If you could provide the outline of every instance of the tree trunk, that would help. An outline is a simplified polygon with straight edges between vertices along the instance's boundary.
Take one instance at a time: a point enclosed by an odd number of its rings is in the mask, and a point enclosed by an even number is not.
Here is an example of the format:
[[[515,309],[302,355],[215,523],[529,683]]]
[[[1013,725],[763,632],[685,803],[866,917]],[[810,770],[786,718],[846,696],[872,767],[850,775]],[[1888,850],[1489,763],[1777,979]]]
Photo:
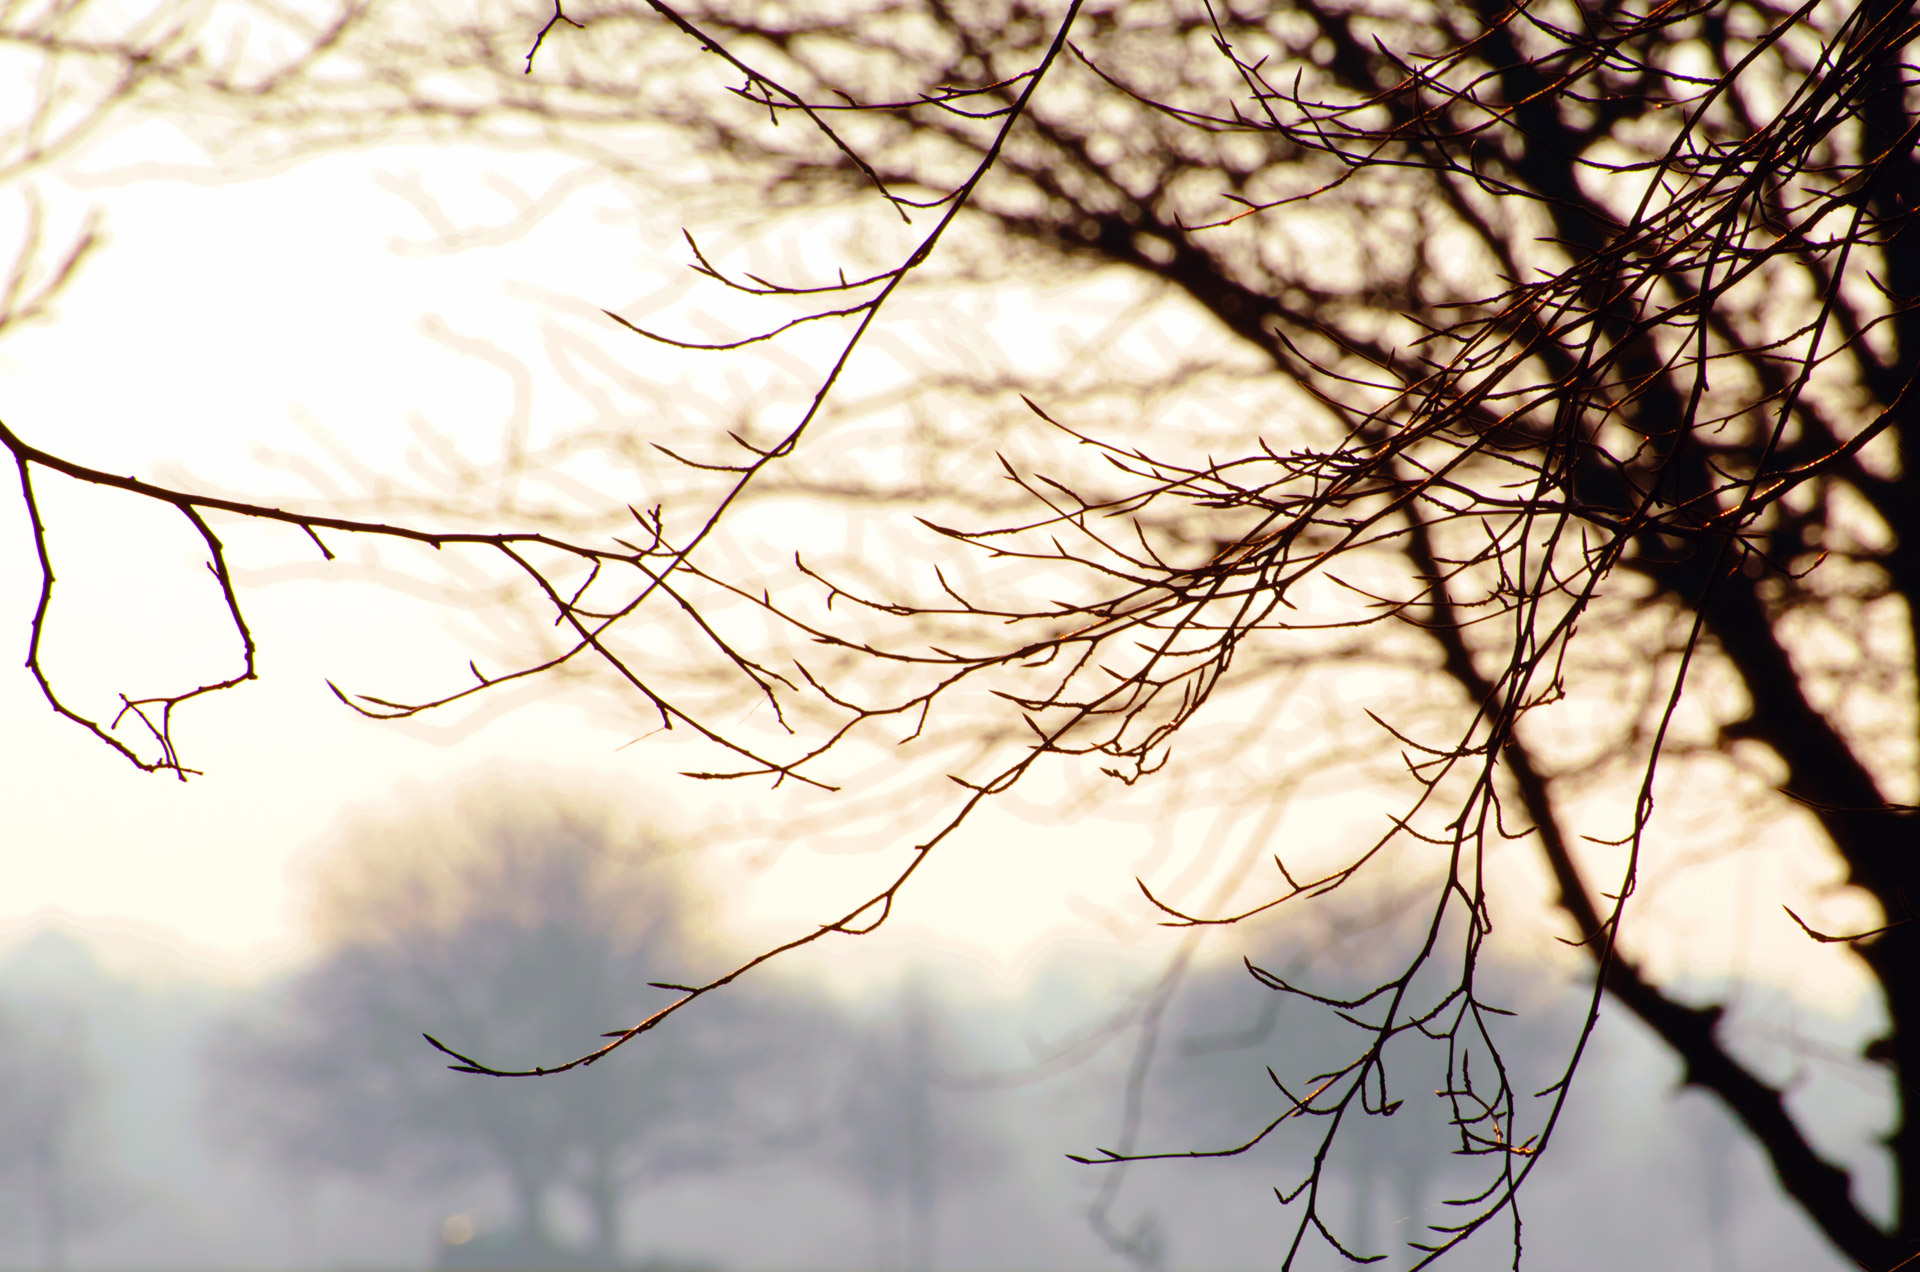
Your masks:
[[[589,1208],[592,1224],[591,1249],[599,1264],[610,1268],[620,1266],[622,1237],[620,1210],[623,1195],[612,1153],[606,1146],[596,1146],[592,1153],[582,1189]]]

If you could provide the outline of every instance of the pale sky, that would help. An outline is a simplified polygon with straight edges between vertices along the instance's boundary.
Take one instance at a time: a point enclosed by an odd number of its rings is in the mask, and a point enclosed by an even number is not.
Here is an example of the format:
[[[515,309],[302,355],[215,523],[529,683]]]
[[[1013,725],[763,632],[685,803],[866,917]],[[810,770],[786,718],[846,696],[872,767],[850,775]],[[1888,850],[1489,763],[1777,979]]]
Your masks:
[[[492,443],[513,406],[509,377],[448,347],[435,325],[526,352],[535,409],[565,401],[541,355],[542,323],[569,297],[580,307],[622,303],[682,274],[685,252],[671,219],[635,228],[632,201],[604,188],[584,190],[525,236],[482,252],[441,253],[421,215],[381,179],[424,172],[487,218],[503,210],[484,183],[503,172],[537,194],[563,168],[474,151],[395,151],[321,159],[255,182],[42,181],[56,208],[104,207],[109,241],[60,300],[56,317],[0,341],[0,411],[26,439],[86,463],[251,492],[259,481],[299,488],[254,461],[264,449],[315,456],[314,422],[367,465],[392,471],[404,461],[410,416]],[[144,774],[48,710],[23,670],[0,676],[5,819],[0,939],[50,920],[167,943],[200,967],[241,974],[271,969],[302,952],[298,880],[342,818],[484,774],[528,773],[595,789],[670,823],[759,798],[761,790],[696,784],[674,776],[673,752],[618,710],[532,701],[470,729],[456,712],[420,725],[381,724],[355,717],[328,694],[325,678],[371,692],[402,692],[462,669],[448,613],[357,582],[275,581],[265,563],[312,567],[315,554],[298,534],[254,535],[220,523],[249,587],[242,598],[261,649],[260,682],[183,708],[177,735],[199,776],[187,783]],[[207,619],[211,591],[179,519],[45,475],[39,481],[61,574],[51,666],[76,693],[101,689],[100,666],[128,669],[112,686],[177,684],[181,662],[197,672],[222,668],[233,637]],[[930,904],[904,906],[895,940],[931,940],[1012,974],[1051,939],[1112,939],[1097,915],[1107,906],[1145,917],[1110,832],[1089,846],[1104,864],[1092,872],[1069,835],[990,828],[921,888]],[[743,937],[781,934],[847,908],[898,855],[821,856],[800,848],[760,873],[743,850],[710,862]],[[36,584],[18,497],[0,501],[0,613],[18,669]],[[192,158],[151,127],[112,141],[91,167],[110,173],[129,160]],[[88,592],[88,569],[113,579],[119,593]]]
[[[420,173],[478,220],[503,216],[500,177],[536,194],[567,173],[555,162],[462,149],[333,156],[246,183],[124,179],[137,160],[193,161],[167,133],[146,127],[114,138],[88,161],[94,178],[42,181],[56,209],[105,208],[109,240],[60,301],[56,318],[0,340],[0,417],[32,443],[117,470],[224,484],[238,490],[298,485],[257,463],[262,450],[320,456],[313,425],[375,470],[398,471],[408,454],[410,417],[489,445],[515,408],[510,376],[449,346],[445,331],[486,339],[525,362],[537,429],[564,429],[571,400],[542,354],[547,324],[626,304],[684,278],[685,251],[671,206],[637,207],[630,193],[587,184],[526,233],[480,251],[440,252],[418,210],[393,192],[394,178]],[[279,966],[303,952],[298,880],[341,817],[480,774],[530,771],[612,793],[651,817],[693,822],[759,797],[759,788],[699,786],[673,776],[673,749],[655,740],[635,745],[635,718],[600,704],[534,701],[464,730],[457,716],[413,727],[355,718],[326,692],[325,678],[371,692],[403,692],[461,669],[453,614],[357,582],[321,582],[301,537],[234,534],[263,680],[185,709],[177,733],[202,776],[187,784],[142,774],[45,708],[20,664],[33,600],[25,519],[17,497],[0,498],[0,631],[13,671],[0,676],[6,850],[0,856],[0,939],[50,920],[160,940],[203,967],[243,976]],[[1012,976],[1052,940],[1075,939],[1121,947],[1155,939],[1131,877],[1153,848],[1151,826],[1121,821],[1046,827],[1042,797],[1025,803],[1028,821],[995,813],[946,851],[904,906],[893,941],[932,941]],[[66,571],[54,668],[84,692],[98,666],[162,671],[186,657],[196,670],[221,666],[232,637],[204,622],[177,585],[150,587],[155,578],[204,580],[178,521],[41,479]],[[1842,955],[1807,949],[1778,915],[1782,897],[1830,927],[1871,920],[1871,910],[1831,891],[1832,871],[1794,865],[1787,852],[1761,856],[1742,876],[1703,875],[1689,887],[1747,889],[1737,916],[1721,905],[1662,947],[1669,967],[1713,977],[1735,962],[1831,1001],[1848,999],[1861,983]],[[744,850],[717,853],[710,868],[743,939],[781,935],[845,909],[898,855],[821,855],[802,845],[757,874]],[[121,570],[119,598],[146,595],[138,607],[86,592],[84,567]],[[636,343],[634,357],[664,381],[686,371]],[[874,941],[846,953],[849,966],[871,964]],[[270,563],[305,567],[291,581],[262,569]]]

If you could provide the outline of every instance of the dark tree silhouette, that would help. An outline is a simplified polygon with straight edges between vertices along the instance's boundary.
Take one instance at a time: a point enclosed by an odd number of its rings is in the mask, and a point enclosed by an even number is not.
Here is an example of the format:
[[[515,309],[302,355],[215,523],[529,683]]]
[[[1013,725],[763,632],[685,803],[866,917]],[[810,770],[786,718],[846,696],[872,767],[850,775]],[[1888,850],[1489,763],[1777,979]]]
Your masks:
[[[835,757],[874,738],[946,744],[958,802],[929,817],[896,881],[842,916],[686,993],[574,1064],[591,1064],[787,948],[878,925],[916,872],[981,805],[1064,762],[1085,761],[1131,786],[1168,766],[1173,744],[1264,678],[1334,659],[1385,669],[1371,717],[1403,759],[1402,802],[1384,833],[1277,851],[1271,895],[1237,911],[1156,900],[1170,923],[1200,926],[1294,908],[1384,871],[1432,879],[1422,922],[1399,967],[1356,995],[1266,977],[1269,986],[1365,1024],[1348,1061],[1316,1076],[1276,1074],[1275,1113],[1260,1133],[1319,1144],[1303,1177],[1280,1190],[1296,1222],[1288,1261],[1315,1239],[1348,1250],[1321,1211],[1321,1169],[1344,1126],[1398,1109],[1402,1057],[1434,1047],[1455,1148],[1484,1171],[1470,1204],[1418,1248],[1436,1258],[1498,1218],[1520,1233],[1516,1194],[1551,1137],[1586,1035],[1538,1102],[1509,1079],[1477,962],[1505,901],[1494,864],[1513,842],[1537,855],[1564,925],[1606,996],[1646,1024],[1753,1137],[1810,1221],[1862,1267],[1890,1269],[1920,1250],[1920,1115],[1912,1108],[1920,1003],[1913,813],[1920,786],[1915,659],[1920,533],[1908,453],[1920,343],[1914,11],[1906,0],[1837,5],[1708,0],[1652,6],[1295,0],[1287,5],[870,1],[841,9],[613,2],[514,18],[488,10],[410,35],[371,21],[363,55],[384,73],[307,85],[349,135],[403,116],[475,130],[527,127],[632,172],[617,126],[673,126],[712,156],[718,177],[766,202],[861,199],[904,225],[863,239],[880,265],[771,276],[690,251],[718,293],[771,310],[759,334],[703,346],[619,317],[648,340],[724,351],[836,331],[785,418],[752,416],[725,442],[677,454],[686,470],[626,532],[357,520],[180,491],[70,463],[1,429],[26,484],[49,472],[174,505],[202,534],[250,660],[242,612],[209,517],[231,515],[487,553],[520,577],[565,637],[517,667],[414,699],[349,698],[370,715],[411,715],[558,668],[598,661],[668,727],[688,729],[734,757],[706,775],[836,785]],[[915,480],[887,482],[835,450],[833,397],[869,334],[947,258],[975,277],[1116,266],[1177,296],[1285,391],[1231,432],[1194,436],[1156,408],[1032,393],[1033,458],[1001,460],[1017,500],[975,509]],[[1750,844],[1756,820],[1801,817],[1883,916],[1870,932],[1800,929],[1793,939],[1846,946],[1873,980],[1888,1024],[1864,1055],[1889,1076],[1894,1203],[1882,1218],[1722,1026],[1722,1007],[1661,982],[1623,924],[1646,866],[1678,851],[1654,808],[1687,808],[1728,853]],[[754,495],[783,481],[891,507],[920,500],[933,539],[976,571],[924,579],[896,560],[849,578],[799,566],[778,590],[733,568],[726,532]],[[734,725],[737,698],[673,680],[642,635],[670,622],[719,674],[805,728],[803,743]],[[137,761],[179,771],[168,714],[178,698],[129,699],[158,748]],[[54,582],[46,529],[34,515],[45,588],[32,633],[42,633]],[[1284,772],[1282,738],[1260,760]]]

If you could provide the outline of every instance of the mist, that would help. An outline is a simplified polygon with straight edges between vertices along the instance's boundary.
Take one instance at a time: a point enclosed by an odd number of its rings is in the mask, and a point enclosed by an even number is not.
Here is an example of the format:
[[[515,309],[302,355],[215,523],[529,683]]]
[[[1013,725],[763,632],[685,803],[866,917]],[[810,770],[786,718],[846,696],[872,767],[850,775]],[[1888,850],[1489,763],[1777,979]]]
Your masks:
[[[773,975],[604,1059],[582,1106],[602,1121],[665,1081],[665,1048],[679,1047],[679,1102],[625,1131],[616,1187],[618,1243],[595,1250],[596,1217],[579,1187],[594,1128],[567,1124],[570,1079],[491,1079],[452,1072],[420,1035],[442,1003],[358,1032],[344,1018],[304,1020],[352,1097],[327,1096],[314,1067],[288,1064],[288,1011],[325,959],[243,983],[143,942],[50,919],[15,937],[0,959],[6,1154],[0,1161],[0,1264],[10,1268],[277,1269],[530,1266],[745,1269],[1251,1269],[1278,1265],[1292,1226],[1273,1189],[1293,1187],[1309,1142],[1277,1135],[1239,1157],[1081,1166],[1066,1155],[1218,1149],[1244,1140],[1286,1107],[1270,1076],[1312,1070],[1327,1021],[1257,983],[1228,952],[1191,963],[1150,1030],[1140,1012],[1166,969],[1083,943],[1056,947],[1013,983],[959,958],[929,951],[857,995]],[[1553,1268],[1813,1269],[1843,1266],[1781,1197],[1757,1153],[1643,1036],[1603,1013],[1551,1152],[1521,1198],[1526,1253]],[[1411,1098],[1400,1116],[1374,1119],[1343,1143],[1328,1176],[1328,1209],[1392,1268],[1474,1179],[1425,1103]],[[448,1108],[459,1099],[524,1129],[549,1174],[537,1253],[517,1246],[514,1181]],[[1585,988],[1513,977],[1532,1004],[1507,1044],[1515,1065],[1552,1066],[1581,1022]],[[1747,1016],[1787,1066],[1872,1026],[1756,995]],[[538,968],[499,1004],[499,1032],[462,1043],[506,1048],[518,1007],[534,1000],[549,1020],[606,1009],[577,975],[545,978]],[[1837,1069],[1799,1090],[1821,1123],[1870,1131],[1879,1095]],[[323,1150],[291,1126],[313,1107],[349,1143]],[[1351,957],[1351,951],[1292,949],[1270,932],[1255,961]],[[1507,1266],[1511,1252],[1491,1238],[1454,1256],[1466,1268]],[[555,1060],[578,1038],[527,1039]],[[38,1113],[45,1153],[19,1132]],[[350,1125],[354,1098],[376,1121]],[[1413,1097],[1426,1076],[1399,1075]]]

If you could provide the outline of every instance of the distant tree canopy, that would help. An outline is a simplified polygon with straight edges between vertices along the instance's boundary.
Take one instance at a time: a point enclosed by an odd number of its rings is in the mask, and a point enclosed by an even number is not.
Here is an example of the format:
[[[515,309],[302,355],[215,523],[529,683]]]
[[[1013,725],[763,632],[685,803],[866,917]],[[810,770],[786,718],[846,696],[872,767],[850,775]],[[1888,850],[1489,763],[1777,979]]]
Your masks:
[[[843,1076],[838,1107],[830,1109],[823,1156],[860,1187],[870,1203],[874,1230],[874,1267],[880,1272],[926,1272],[935,1266],[940,1204],[955,1186],[977,1181],[1008,1155],[1005,1131],[979,1096],[942,1089],[966,1049],[940,1030],[924,978],[911,978],[883,1016],[854,1031],[850,1062]]]
[[[66,1268],[70,1239],[97,1215],[87,1174],[92,1164],[81,1137],[84,1122],[98,1095],[99,1080],[88,1058],[85,1035],[79,1019],[39,1004],[0,1002],[0,1217],[9,1217],[18,1231],[31,1233],[41,1267],[52,1271]]]
[[[671,1036],[638,1067],[609,1066],[540,1083],[483,1083],[446,1072],[446,1059],[422,1042],[423,1030],[455,1046],[503,1046],[531,1064],[550,1051],[553,1039],[613,1028],[671,996],[647,982],[677,979],[694,950],[687,896],[671,851],[658,839],[623,828],[609,816],[535,796],[515,798],[473,791],[458,809],[357,826],[319,875],[315,923],[325,954],[274,993],[270,1007],[235,1021],[218,1048],[217,1115],[230,1133],[301,1165],[428,1183],[491,1178],[508,1184],[515,1204],[515,1230],[533,1259],[553,1249],[547,1203],[556,1192],[571,1193],[593,1218],[593,1252],[610,1264],[621,1254],[620,1212],[635,1186],[669,1174],[717,1168],[753,1146],[753,1117],[770,1111],[745,1085],[771,1062],[780,1014],[770,1007],[758,1019],[707,1020]]]
[[[242,641],[242,611],[210,515],[276,520],[325,536],[401,539],[485,555],[513,574],[562,635],[515,668],[411,699],[354,698],[368,715],[409,716],[551,670],[596,662],[655,717],[722,750],[712,774],[834,786],[837,756],[872,741],[948,748],[953,800],[908,833],[896,882],[791,944],[867,929],[980,806],[1068,762],[1149,784],[1227,703],[1253,703],[1214,799],[1278,807],[1304,765],[1372,776],[1397,757],[1397,807],[1380,832],[1259,846],[1277,865],[1263,901],[1236,909],[1157,897],[1169,922],[1200,925],[1300,907],[1387,870],[1422,882],[1425,921],[1398,969],[1358,995],[1275,985],[1367,1027],[1345,1063],[1279,1095],[1262,1136],[1300,1135],[1323,1148],[1282,1198],[1294,1207],[1288,1261],[1317,1241],[1346,1250],[1321,1213],[1320,1171],[1343,1126],[1398,1108],[1392,1076],[1405,1052],[1438,1049],[1445,1120],[1486,1187],[1413,1255],[1438,1257],[1512,1209],[1569,1092],[1579,1044],[1541,1101],[1509,1081],[1477,958],[1512,904],[1497,863],[1519,844],[1604,993],[1643,1022],[1746,1129],[1811,1222],[1862,1267],[1890,1269],[1920,1250],[1920,865],[1912,817],[1920,792],[1920,478],[1911,459],[1920,353],[1920,103],[1912,0],[1706,0],[1658,5],[1321,0],[1266,4],[878,0],[837,6],[591,2],[530,12],[481,7],[423,27],[408,6],[369,9],[340,47],[349,73],[287,79],[255,119],[356,137],[404,125],[545,142],[636,178],[649,170],[635,133],[673,129],[736,202],[861,206],[854,252],[771,276],[692,252],[715,294],[771,315],[743,339],[698,346],[635,315],[615,320],[654,342],[726,352],[825,332],[787,398],[743,404],[732,436],[677,453],[685,467],[570,531],[450,519],[379,523],[210,497],[79,466],[0,428],[26,482],[50,472],[172,504],[203,534]],[[1797,852],[1871,900],[1879,920],[1837,932],[1780,917],[1769,938],[1843,949],[1880,995],[1887,1027],[1858,1057],[1885,1077],[1894,1197],[1884,1216],[1723,1024],[1724,1004],[1661,980],[1633,928],[1636,885],[1690,851],[1740,855],[1789,822],[1806,833]],[[1118,268],[1204,319],[1214,341],[1078,391],[967,362],[968,334],[895,433],[839,431],[835,395],[872,334],[920,283],[1005,282]],[[740,569],[727,534],[757,492],[776,487],[904,515],[853,576]],[[139,763],[177,771],[170,712],[185,696],[131,699],[118,720],[83,719]],[[1314,667],[1373,671],[1317,715],[1303,707]],[[48,534],[34,514],[44,585],[36,642],[53,592]],[[732,972],[694,984],[670,1014],[733,982]],[[616,458],[635,449],[618,429],[590,442]],[[916,571],[915,551],[972,571]],[[1343,752],[1308,725],[1334,717]],[[773,708],[739,724],[741,695]],[[1012,484],[976,498],[983,471]],[[112,728],[149,728],[139,751]]]

